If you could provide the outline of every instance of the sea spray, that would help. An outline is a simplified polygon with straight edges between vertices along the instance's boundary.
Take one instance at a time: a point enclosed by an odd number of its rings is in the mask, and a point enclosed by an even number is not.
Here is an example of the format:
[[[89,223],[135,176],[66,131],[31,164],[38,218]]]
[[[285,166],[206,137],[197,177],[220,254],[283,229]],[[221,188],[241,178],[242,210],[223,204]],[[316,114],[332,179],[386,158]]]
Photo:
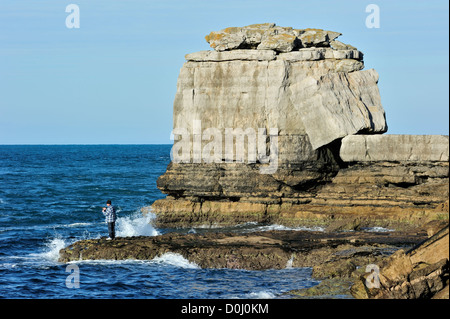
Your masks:
[[[307,227],[307,226],[292,227],[288,227],[283,225],[275,224],[271,224],[273,225],[265,225],[256,227],[249,230],[247,232],[262,231],[285,230],[288,231],[305,231],[324,232],[325,228],[318,226]]]
[[[196,264],[186,259],[181,255],[177,253],[168,252],[160,256],[153,259],[154,262],[166,264],[171,265],[176,267],[192,269],[199,269],[200,267]]]
[[[273,299],[277,296],[275,294],[269,291],[260,291],[256,292],[251,292],[247,294],[245,294],[243,298],[246,299]]]
[[[119,217],[116,222],[116,236],[120,237],[143,236],[156,236],[161,234],[152,226],[152,221],[155,217],[155,214],[149,213],[144,216],[138,211],[127,217]]]
[[[47,261],[53,262],[57,262],[59,257],[59,251],[65,247],[67,246],[67,244],[65,240],[59,236],[58,237],[50,239],[49,241],[45,243],[45,248],[43,252],[37,255],[41,257]]]
[[[293,268],[294,254],[292,254],[290,259],[287,261],[286,266],[285,268],[287,269],[291,269]]]

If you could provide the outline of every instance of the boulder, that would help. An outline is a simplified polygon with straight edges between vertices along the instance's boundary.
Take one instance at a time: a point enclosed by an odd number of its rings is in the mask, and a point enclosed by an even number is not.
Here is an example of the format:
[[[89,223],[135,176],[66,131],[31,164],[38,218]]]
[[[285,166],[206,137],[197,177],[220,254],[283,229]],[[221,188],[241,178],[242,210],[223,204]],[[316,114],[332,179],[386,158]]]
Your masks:
[[[336,50],[357,50],[354,46],[347,44],[341,42],[337,40],[334,40],[330,42],[331,49],[332,48]]]
[[[274,50],[278,52],[290,52],[295,48],[300,46],[299,41],[296,36],[292,34],[282,33],[283,34],[278,34],[268,37],[264,38],[258,46],[257,49],[260,50]]]
[[[352,231],[357,230],[361,227],[362,219],[357,217],[353,217],[355,218],[349,218],[339,219],[331,223],[331,224],[324,230],[328,232],[345,231]]]
[[[241,29],[242,28],[230,27],[217,32],[211,32],[209,35],[205,36],[206,41],[209,43],[211,47],[218,51],[222,51],[240,48],[243,46],[245,40],[245,36]]]
[[[337,32],[332,31],[328,31],[320,29],[303,29],[305,30],[300,30],[299,34],[299,38],[301,42],[303,47],[330,47],[330,42],[334,40],[342,34]]]

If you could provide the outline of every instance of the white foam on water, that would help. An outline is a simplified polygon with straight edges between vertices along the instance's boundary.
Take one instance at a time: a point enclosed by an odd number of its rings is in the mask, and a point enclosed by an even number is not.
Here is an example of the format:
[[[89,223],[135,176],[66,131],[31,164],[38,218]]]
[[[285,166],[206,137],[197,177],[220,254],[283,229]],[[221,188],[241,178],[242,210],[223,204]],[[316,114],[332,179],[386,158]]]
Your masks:
[[[293,265],[294,255],[292,254],[290,259],[287,261],[286,266],[285,268],[288,269],[292,269],[293,267]]]
[[[375,226],[377,227],[370,227],[362,228],[363,231],[372,232],[389,232],[394,231],[393,229],[383,228],[385,227],[381,227]]]
[[[92,223],[86,223],[78,222],[80,223],[76,223],[61,225],[63,227],[73,227],[86,226],[90,226],[94,224]]]
[[[156,216],[152,213],[148,213],[144,216],[138,211],[131,215],[126,217],[119,217],[116,222],[116,236],[119,237],[142,236],[155,236],[160,235],[160,232],[155,229],[152,225],[152,221]]]
[[[67,262],[69,264],[81,264],[102,265],[112,265],[116,266],[121,265],[139,265],[148,264],[152,262],[147,260],[129,259],[120,260],[102,259],[95,259],[97,260],[91,259],[82,259],[78,260],[75,260]]]
[[[192,269],[200,269],[200,267],[196,264],[186,259],[181,255],[177,253],[168,252],[160,256],[154,258],[153,260],[154,262],[166,264],[171,265],[176,267]]]
[[[272,293],[268,291],[260,291],[258,292],[252,292],[244,296],[244,299],[271,299],[275,298],[275,294]]]
[[[282,225],[276,224],[271,225],[261,226],[251,230],[249,231],[263,231],[280,230],[299,231],[318,231],[322,232],[325,231],[325,228],[317,226],[309,227],[304,226],[298,227],[289,227]]]
[[[218,229],[223,228],[223,226],[219,224],[215,223],[211,223],[213,224],[206,224],[196,225],[195,228],[200,229]]]
[[[59,257],[59,251],[67,246],[67,244],[65,240],[59,237],[52,239],[46,243],[45,242],[45,247],[44,252],[35,255],[35,256],[40,257],[48,261],[55,262],[57,262]]]

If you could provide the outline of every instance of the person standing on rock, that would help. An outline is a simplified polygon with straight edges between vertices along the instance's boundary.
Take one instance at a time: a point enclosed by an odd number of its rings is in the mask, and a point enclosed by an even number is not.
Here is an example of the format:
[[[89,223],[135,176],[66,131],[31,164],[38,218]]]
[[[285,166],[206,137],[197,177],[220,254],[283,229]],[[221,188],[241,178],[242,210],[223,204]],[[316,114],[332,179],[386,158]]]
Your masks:
[[[107,206],[108,207],[103,207],[102,211],[105,217],[105,220],[108,225],[108,227],[109,237],[106,239],[109,240],[115,239],[115,226],[116,216],[115,207],[111,205],[111,200],[107,200],[106,204]]]

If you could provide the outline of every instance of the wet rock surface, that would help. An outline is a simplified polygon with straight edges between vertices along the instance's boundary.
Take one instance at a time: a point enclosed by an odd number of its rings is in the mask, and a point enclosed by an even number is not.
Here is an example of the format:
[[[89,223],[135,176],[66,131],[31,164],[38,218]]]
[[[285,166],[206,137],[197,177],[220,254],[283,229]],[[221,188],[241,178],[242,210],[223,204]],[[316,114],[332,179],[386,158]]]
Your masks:
[[[256,270],[275,269],[283,269],[293,267],[312,267],[312,278],[322,281],[317,286],[286,292],[289,298],[326,298],[389,299],[448,298],[449,272],[449,256],[448,223],[441,221],[439,225],[447,225],[430,237],[429,225],[404,231],[387,231],[347,230],[319,231],[280,230],[264,231],[236,232],[206,231],[202,234],[196,234],[173,232],[157,236],[120,237],[114,240],[98,239],[81,240],[61,250],[59,262],[67,262],[85,260],[151,260],[169,252],[179,254],[201,268],[219,268]],[[379,286],[374,288],[368,281],[375,268],[377,271]],[[437,223],[432,223],[435,229]]]
[[[338,298],[377,299],[449,299],[449,251],[448,224],[434,235],[410,249],[404,248],[396,250],[391,256],[370,253],[365,246],[336,252],[332,255],[345,255],[350,258],[341,258],[333,259],[330,255],[330,259],[322,264],[314,266],[312,276],[319,279],[323,279],[317,286],[291,291],[286,294],[294,298]]]
[[[202,268],[229,268],[258,270],[267,269],[283,269],[287,267],[321,267],[314,270],[319,277],[328,272],[322,264],[330,264],[339,260],[349,260],[356,257],[383,256],[389,255],[400,247],[413,246],[428,236],[425,232],[416,232],[407,234],[403,232],[351,232],[331,233],[307,231],[264,231],[247,233],[230,233],[210,232],[203,234],[186,234],[172,233],[151,237],[146,236],[119,238],[109,241],[103,238],[97,239],[81,240],[61,250],[59,261],[64,262],[83,260],[97,260],[101,259],[120,260],[128,259],[149,260],[169,252],[177,253]]]

